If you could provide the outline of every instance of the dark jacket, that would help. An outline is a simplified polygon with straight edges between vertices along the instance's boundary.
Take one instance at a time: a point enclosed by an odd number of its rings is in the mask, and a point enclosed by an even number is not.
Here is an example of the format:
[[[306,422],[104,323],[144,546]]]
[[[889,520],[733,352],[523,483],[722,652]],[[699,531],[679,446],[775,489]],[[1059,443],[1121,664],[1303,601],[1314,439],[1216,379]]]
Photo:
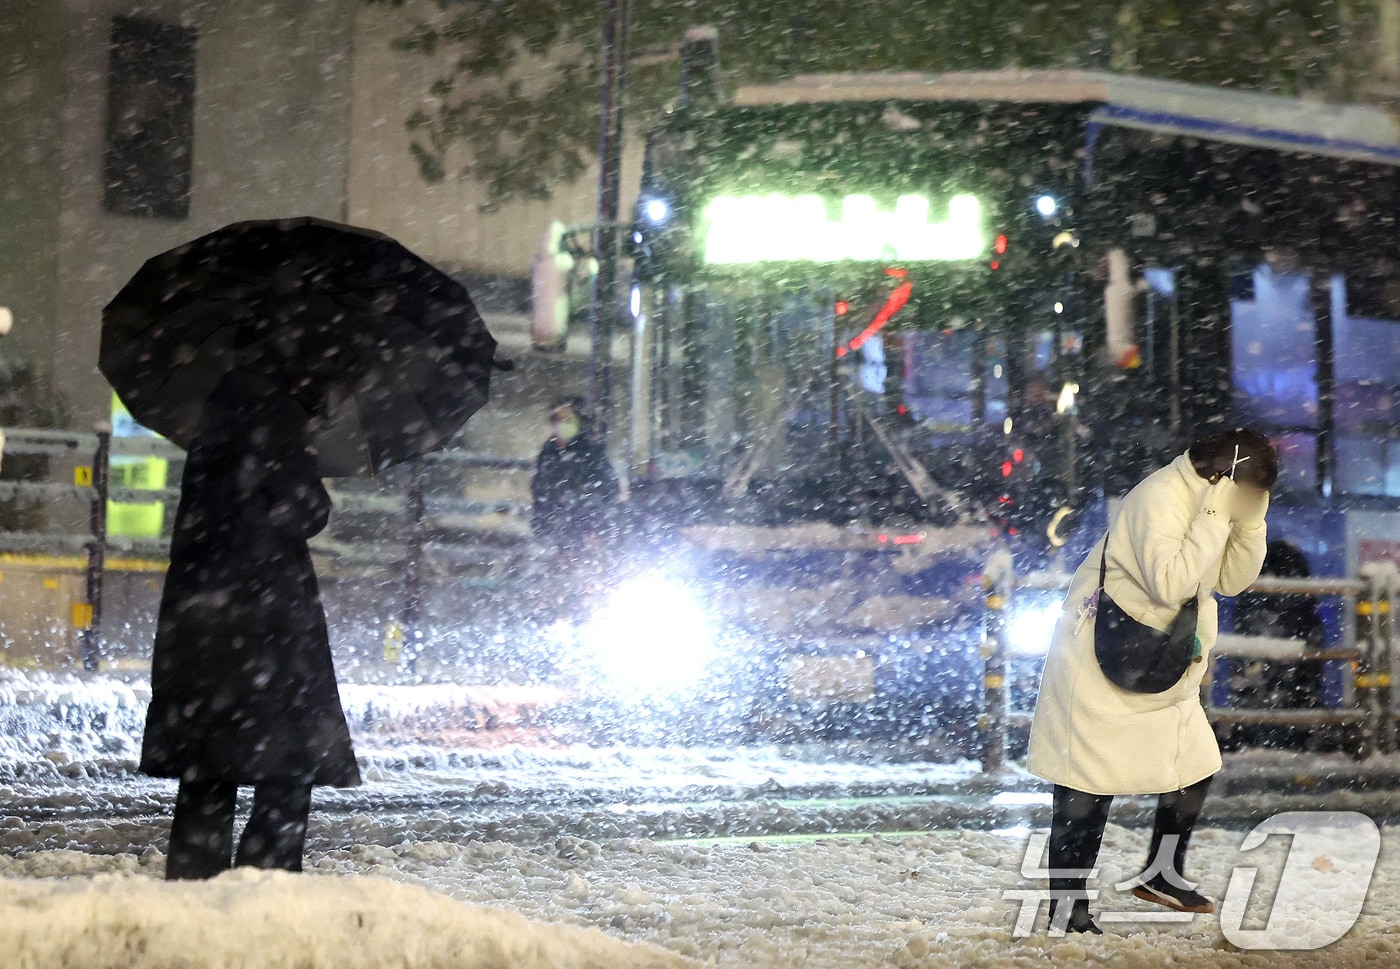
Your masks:
[[[331,506],[309,447],[306,416],[288,396],[259,378],[236,372],[223,380],[209,400],[186,463],[155,642],[150,703],[140,770],[154,776],[221,780],[243,784],[287,780],[350,787],[360,780],[338,692],[324,616],[307,541],[326,526]]]
[[[533,506],[532,527],[537,536],[560,545],[574,545],[586,536],[604,533],[610,525],[619,490],[617,480],[604,450],[586,432],[580,434],[561,449],[553,437],[545,443],[538,457],[532,485]]]

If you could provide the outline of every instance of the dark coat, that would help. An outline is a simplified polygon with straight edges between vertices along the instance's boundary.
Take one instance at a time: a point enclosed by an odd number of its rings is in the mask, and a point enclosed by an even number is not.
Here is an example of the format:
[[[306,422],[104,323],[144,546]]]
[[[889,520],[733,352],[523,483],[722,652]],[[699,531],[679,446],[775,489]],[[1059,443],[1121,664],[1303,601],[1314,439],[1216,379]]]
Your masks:
[[[323,610],[307,542],[326,526],[331,506],[309,446],[305,412],[271,384],[237,372],[222,381],[207,404],[200,429],[188,455],[156,635],[149,709],[140,770],[154,776],[220,780],[242,784],[287,780],[350,787],[360,779],[338,692]]]
[[[604,450],[586,433],[581,433],[561,449],[552,437],[540,451],[532,484],[533,507],[532,527],[537,537],[564,546],[575,545],[587,536],[601,534],[610,526],[619,491],[618,482]]]

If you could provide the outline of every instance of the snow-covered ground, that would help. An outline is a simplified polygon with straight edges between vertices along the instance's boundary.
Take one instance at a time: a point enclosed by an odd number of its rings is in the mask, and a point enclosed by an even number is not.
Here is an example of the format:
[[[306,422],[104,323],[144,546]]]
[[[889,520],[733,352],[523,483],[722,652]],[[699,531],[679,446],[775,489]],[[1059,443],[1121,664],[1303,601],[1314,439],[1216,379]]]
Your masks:
[[[529,733],[533,712],[550,699],[537,693],[406,687],[346,688],[367,785],[349,791],[318,791],[307,862],[312,879],[235,873],[207,887],[159,883],[173,784],[134,776],[145,697],[143,687],[114,678],[0,673],[0,911],[0,950],[4,967],[463,966],[634,966],[667,964],[655,949],[609,949],[599,936],[557,932],[548,925],[578,926],[720,967],[812,967],[1021,966],[1099,962],[1112,966],[1400,965],[1400,894],[1393,879],[1396,837],[1384,827],[1381,858],[1359,925],[1323,953],[1266,954],[1237,951],[1223,936],[1217,915],[1171,925],[1105,921],[1103,939],[1017,937],[1018,901],[1003,894],[1044,885],[1023,873],[1023,857],[1049,807],[1045,791],[1019,771],[1003,793],[981,788],[976,764],[903,761],[873,749],[655,749],[552,746]],[[1229,803],[1231,826],[1204,827],[1193,842],[1190,872],[1218,900],[1235,865],[1259,867],[1258,885],[1274,885],[1289,839],[1241,853],[1246,827],[1281,809],[1355,809],[1393,818],[1400,763],[1392,756],[1357,765],[1343,758],[1270,752],[1230,755],[1221,788],[1240,788],[1208,804],[1208,815]],[[1151,907],[1111,888],[1140,869],[1150,800],[1116,803],[1097,882],[1107,898],[1094,906],[1146,913]],[[1312,858],[1308,898],[1326,912],[1350,862],[1343,851]],[[431,730],[399,728],[414,719],[460,727],[463,716],[478,725],[434,744]],[[236,946],[252,923],[270,955],[240,962]],[[394,892],[391,883],[431,890],[468,905]],[[1245,794],[1251,782],[1269,778],[1274,789]],[[816,832],[812,837],[769,838],[762,832]]]
[[[1387,966],[1400,964],[1400,898],[1395,875],[1396,836],[1387,832],[1370,894],[1357,927],[1320,954],[1238,951],[1223,937],[1217,915],[1176,924],[1107,923],[1102,938],[1050,938],[1043,930],[1026,939],[1014,935],[1018,902],[1003,893],[1039,887],[1020,874],[1029,831],[1023,830],[938,832],[902,839],[835,839],[804,843],[662,843],[646,840],[595,842],[566,838],[547,844],[407,842],[394,848],[367,846],[310,855],[309,870],[317,875],[367,876],[428,889],[477,906],[514,912],[537,922],[595,928],[618,940],[652,944],[710,965],[751,969],[960,966],[1007,967],[1088,963],[1119,967]],[[0,859],[0,905],[56,927],[51,936],[29,935],[34,951],[59,947],[65,924],[82,940],[98,932],[91,912],[108,908],[121,912],[115,940],[160,939],[168,923],[204,920],[203,935],[182,929],[188,960],[6,961],[15,966],[456,966],[579,965],[581,961],[456,961],[440,954],[480,929],[482,915],[471,909],[453,914],[424,895],[404,912],[407,899],[382,893],[358,880],[325,894],[321,882],[235,873],[209,887],[157,887],[163,858],[155,850],[140,856],[50,852]],[[1273,885],[1289,845],[1280,838],[1242,856],[1240,832],[1206,829],[1193,842],[1190,873],[1218,900],[1234,864],[1259,867],[1259,885]],[[1106,890],[1094,908],[1134,913],[1163,912],[1111,888],[1137,872],[1146,848],[1143,832],[1110,824],[1096,886]],[[231,962],[202,942],[225,934],[272,947],[268,961]],[[1322,911],[1331,904],[1326,891],[1346,863],[1318,855],[1311,894]],[[648,955],[633,952],[589,964],[629,967]],[[357,946],[404,958],[362,962]],[[352,919],[362,912],[378,931],[359,931]],[[0,918],[0,943],[13,937],[10,920]],[[108,900],[97,906],[83,890],[89,885]],[[345,954],[339,963],[323,957],[337,947]],[[322,954],[296,962],[301,952]]]
[[[509,910],[464,905],[425,889],[375,878],[297,876],[244,869],[208,883],[172,885],[120,872],[81,878],[0,881],[0,950],[14,969],[346,969],[447,969],[681,969],[685,961],[652,945],[622,943],[594,929],[533,923]]]

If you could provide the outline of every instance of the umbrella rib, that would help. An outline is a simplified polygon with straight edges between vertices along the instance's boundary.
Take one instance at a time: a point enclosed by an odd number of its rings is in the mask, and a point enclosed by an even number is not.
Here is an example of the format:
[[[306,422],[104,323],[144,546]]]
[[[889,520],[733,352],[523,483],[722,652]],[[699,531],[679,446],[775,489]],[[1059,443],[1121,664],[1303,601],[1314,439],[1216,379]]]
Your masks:
[[[161,393],[170,383],[183,368],[178,366],[167,368],[167,376],[156,387],[154,391],[151,395],[151,399],[155,399],[159,397]],[[218,336],[221,331],[215,330],[207,336],[196,345],[196,349],[202,348],[211,340]],[[210,393],[215,388],[209,387]]]

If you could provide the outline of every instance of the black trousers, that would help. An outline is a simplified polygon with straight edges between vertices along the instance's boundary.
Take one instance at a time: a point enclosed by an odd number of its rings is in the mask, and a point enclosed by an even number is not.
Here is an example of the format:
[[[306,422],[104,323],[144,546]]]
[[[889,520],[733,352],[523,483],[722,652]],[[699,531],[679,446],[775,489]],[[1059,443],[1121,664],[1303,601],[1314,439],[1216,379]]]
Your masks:
[[[1098,855],[1113,796],[1092,794],[1055,784],[1049,849],[1050,887],[1053,917],[1070,904],[1081,913],[1087,913],[1088,903],[1085,897],[1087,876],[1052,874],[1064,871],[1084,871],[1093,868]],[[1160,794],[1145,871],[1154,866],[1184,876],[1184,858],[1189,839],[1206,797],[1212,776],[1180,791]],[[1162,857],[1164,845],[1171,853],[1170,859]]]
[[[257,784],[254,788],[254,804],[234,861],[233,840],[237,785],[225,782],[192,782],[180,781],[171,831],[166,873],[167,880],[212,878],[234,865],[300,871],[311,800],[311,785],[293,782]]]

